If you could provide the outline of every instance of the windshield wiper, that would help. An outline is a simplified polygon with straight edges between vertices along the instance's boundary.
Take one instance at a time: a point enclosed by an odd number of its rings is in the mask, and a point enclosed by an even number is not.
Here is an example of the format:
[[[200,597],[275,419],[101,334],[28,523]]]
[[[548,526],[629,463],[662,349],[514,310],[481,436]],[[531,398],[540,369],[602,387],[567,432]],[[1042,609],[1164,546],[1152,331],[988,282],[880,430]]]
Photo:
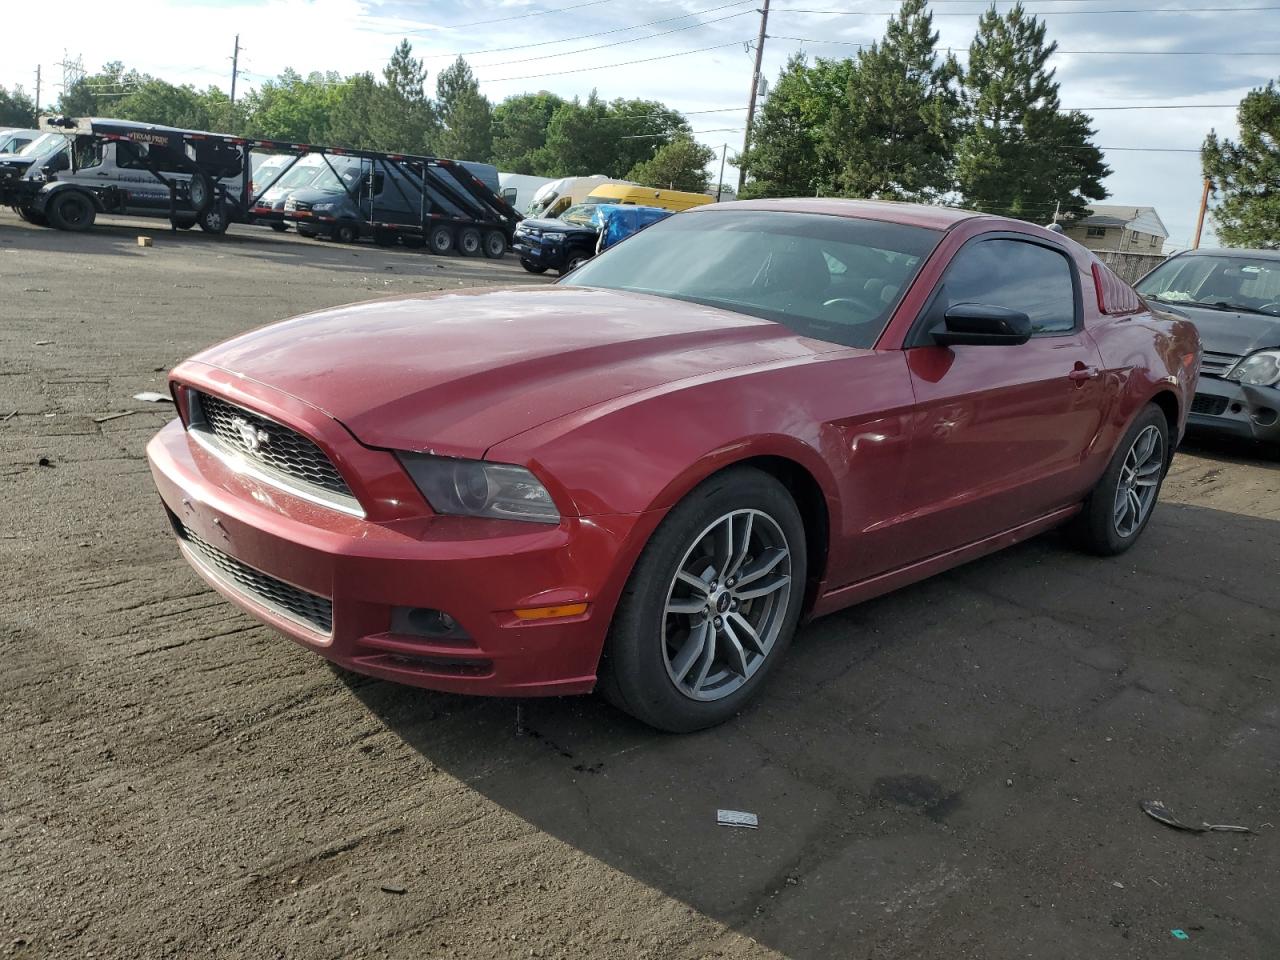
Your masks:
[[[1258,309],[1253,307],[1239,304],[1235,304],[1227,301],[1215,301],[1211,303],[1203,302],[1194,302],[1194,305],[1199,306],[1226,311],[1243,312],[1265,315],[1269,315]]]

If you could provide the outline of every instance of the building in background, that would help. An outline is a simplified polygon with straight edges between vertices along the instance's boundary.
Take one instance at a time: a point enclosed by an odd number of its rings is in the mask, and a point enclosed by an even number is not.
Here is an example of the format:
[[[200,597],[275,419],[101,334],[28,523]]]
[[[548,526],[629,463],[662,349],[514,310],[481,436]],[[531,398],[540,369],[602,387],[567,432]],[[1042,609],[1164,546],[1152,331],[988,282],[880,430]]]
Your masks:
[[[1097,252],[1129,253],[1150,256],[1164,256],[1163,246],[1170,235],[1155,209],[1149,206],[1130,206],[1106,204],[1096,204],[1089,207],[1085,216],[1064,221],[1063,226],[1067,235],[1088,248]]]

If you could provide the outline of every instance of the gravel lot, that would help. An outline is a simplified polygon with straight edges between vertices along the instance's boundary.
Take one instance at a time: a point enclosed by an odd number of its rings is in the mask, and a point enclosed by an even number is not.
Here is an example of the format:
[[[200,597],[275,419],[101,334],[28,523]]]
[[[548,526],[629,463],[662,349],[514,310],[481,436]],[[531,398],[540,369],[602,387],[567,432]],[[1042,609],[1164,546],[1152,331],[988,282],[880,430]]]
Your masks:
[[[1280,465],[1251,451],[1197,442],[1180,453],[1153,523],[1138,548],[1116,561],[1079,556],[1054,534],[806,627],[760,705],[726,728],[688,737],[657,736],[593,698],[527,702],[520,737],[512,701],[468,700],[342,676],[207,591],[178,557],[143,460],[144,443],[173,410],[130,400],[139,390],[164,389],[164,370],[201,347],[250,327],[308,309],[396,292],[489,283],[540,283],[510,259],[497,263],[314,242],[243,227],[221,240],[110,219],[83,237],[30,227],[0,211],[0,957],[228,957],[953,958],[1274,957],[1280,954],[1280,643]],[[1255,835],[1175,833],[1139,812],[1139,799],[1160,798],[1186,819],[1251,825]],[[757,832],[714,826],[718,806],[758,812]]]

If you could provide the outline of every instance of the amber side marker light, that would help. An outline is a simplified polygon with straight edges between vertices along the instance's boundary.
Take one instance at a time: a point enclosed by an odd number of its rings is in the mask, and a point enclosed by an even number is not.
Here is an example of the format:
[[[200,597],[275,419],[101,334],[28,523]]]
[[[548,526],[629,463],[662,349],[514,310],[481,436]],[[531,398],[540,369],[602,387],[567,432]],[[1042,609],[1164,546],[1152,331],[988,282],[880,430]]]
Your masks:
[[[589,605],[585,602],[570,604],[517,609],[512,612],[520,620],[536,620],[567,617],[580,615],[586,612]]]

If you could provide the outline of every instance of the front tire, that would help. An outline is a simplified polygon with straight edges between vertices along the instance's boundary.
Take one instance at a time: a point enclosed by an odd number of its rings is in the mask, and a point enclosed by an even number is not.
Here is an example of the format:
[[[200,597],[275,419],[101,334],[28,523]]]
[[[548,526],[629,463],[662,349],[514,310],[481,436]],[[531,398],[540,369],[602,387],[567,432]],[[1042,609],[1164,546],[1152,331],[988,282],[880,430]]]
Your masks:
[[[1109,466],[1086,500],[1082,511],[1075,523],[1075,535],[1082,547],[1098,555],[1111,556],[1120,554],[1132,547],[1150,521],[1170,459],[1167,421],[1162,410],[1154,404],[1148,404],[1135,419],[1118,445]]]
[[[65,190],[53,196],[46,208],[46,214],[49,222],[57,229],[75,232],[82,232],[91,229],[96,217],[96,211],[89,197],[77,190]]]
[[[533,274],[542,274],[546,272],[548,268],[547,266],[535,263],[525,258],[520,258],[520,264],[525,270]]]
[[[360,236],[360,231],[358,227],[355,223],[348,221],[341,221],[333,225],[331,232],[332,239],[340,243],[349,244],[357,242]]]
[[[775,478],[753,468],[736,467],[709,478],[672,509],[647,544],[627,584],[614,617],[601,666],[602,691],[615,705],[651,726],[671,732],[689,732],[722,723],[740,711],[755,696],[792,641],[801,613],[807,569],[805,528],[793,498]]]
[[[589,255],[580,252],[576,252],[570,254],[565,265],[559,272],[562,277],[574,271],[589,259]]]

